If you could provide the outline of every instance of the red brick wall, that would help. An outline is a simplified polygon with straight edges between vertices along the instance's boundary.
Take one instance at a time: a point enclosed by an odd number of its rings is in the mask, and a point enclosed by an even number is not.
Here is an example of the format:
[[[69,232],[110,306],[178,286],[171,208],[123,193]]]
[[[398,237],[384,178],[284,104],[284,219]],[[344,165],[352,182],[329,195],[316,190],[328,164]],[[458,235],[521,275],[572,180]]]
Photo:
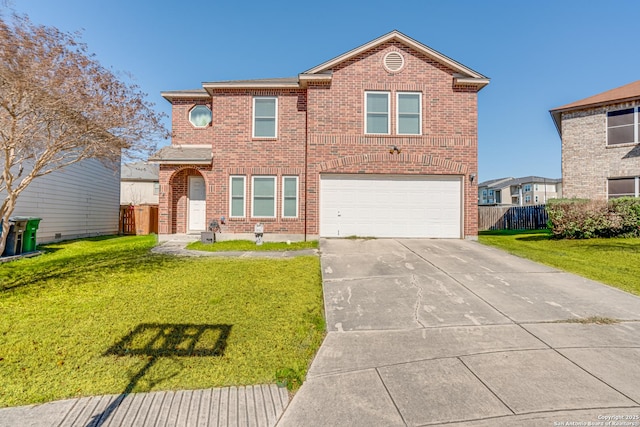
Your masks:
[[[225,216],[227,223],[222,227],[224,232],[253,232],[254,223],[262,222],[267,233],[283,233],[304,234],[303,206],[305,194],[304,179],[304,166],[306,123],[306,91],[301,89],[287,90],[229,90],[219,91],[214,94],[210,103],[213,119],[212,125],[204,129],[195,128],[188,122],[188,113],[198,102],[192,101],[173,102],[173,144],[212,144],[213,165],[199,168],[199,172],[205,179],[207,194],[207,221]],[[161,187],[160,206],[160,233],[183,233],[187,231],[187,210],[188,172],[180,171],[180,166],[162,165],[160,176]],[[251,218],[251,177],[257,175],[277,176],[276,218]],[[278,119],[277,138],[252,138],[253,96],[276,96],[278,100]],[[282,202],[282,178],[285,174],[299,176],[299,218],[281,218]],[[229,175],[244,175],[246,179],[245,203],[246,213],[245,218],[229,218]]]
[[[318,216],[319,173],[336,173],[442,174],[464,176],[464,236],[477,236],[477,190],[469,184],[468,175],[477,171],[477,89],[473,87],[458,87],[453,85],[453,71],[397,42],[391,42],[368,51],[337,66],[329,84],[311,85],[306,89],[242,90],[215,90],[210,102],[187,100],[173,102],[173,144],[212,144],[213,166],[179,171],[179,167],[162,165],[160,175],[160,233],[186,232],[186,201],[188,174],[201,173],[207,184],[207,220],[224,216],[229,220],[223,230],[230,232],[252,232],[255,222],[263,222],[267,233],[319,234]],[[364,94],[366,90],[390,91],[391,95],[391,112],[395,111],[395,94],[399,91],[422,92],[422,136],[395,136],[395,114],[390,114],[392,135],[370,136],[364,134]],[[277,175],[277,213],[274,219],[251,219],[251,177],[255,175]],[[278,139],[252,139],[252,96],[278,96]],[[282,175],[299,175],[299,219],[281,219]],[[246,217],[229,219],[229,175],[246,175]],[[188,112],[197,102],[211,105],[213,116],[213,125],[203,129],[194,128],[188,121]],[[398,73],[390,73],[382,65],[384,55],[393,50],[401,52],[405,59],[405,66]],[[389,147],[394,145],[401,149],[401,155],[389,154]],[[306,225],[304,219],[305,203],[307,215]],[[309,162],[305,168],[305,154]]]
[[[464,236],[477,236],[477,191],[469,184],[468,173],[477,173],[477,96],[475,87],[453,87],[453,71],[393,41],[363,53],[334,69],[331,85],[310,86],[308,91],[309,187],[308,213],[309,234],[318,234],[318,213],[319,173],[447,174],[464,176]],[[391,112],[395,112],[396,92],[401,91],[422,92],[422,136],[395,136],[395,114],[390,114],[391,135],[364,135],[364,93],[369,90],[391,92]],[[401,52],[405,59],[405,65],[398,73],[390,73],[382,65],[384,55],[393,50]],[[401,154],[389,155],[389,147],[394,145],[402,150]]]
[[[212,105],[211,100],[191,99],[184,99],[182,100],[174,100],[172,104],[172,144],[176,145],[191,144],[210,144],[213,136],[213,132],[214,128],[212,126],[202,127],[194,127],[189,120],[189,112],[197,105],[206,105],[211,109]],[[212,119],[215,121],[215,117]]]

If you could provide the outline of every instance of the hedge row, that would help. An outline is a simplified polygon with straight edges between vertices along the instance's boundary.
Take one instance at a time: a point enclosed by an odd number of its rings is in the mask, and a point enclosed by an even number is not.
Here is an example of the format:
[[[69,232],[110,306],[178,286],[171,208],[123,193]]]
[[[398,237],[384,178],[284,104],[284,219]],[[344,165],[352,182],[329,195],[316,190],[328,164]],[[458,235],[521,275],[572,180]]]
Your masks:
[[[640,198],[625,197],[607,201],[579,199],[556,199],[548,201],[546,207],[549,217],[549,227],[555,237],[578,239],[598,237],[640,237]]]

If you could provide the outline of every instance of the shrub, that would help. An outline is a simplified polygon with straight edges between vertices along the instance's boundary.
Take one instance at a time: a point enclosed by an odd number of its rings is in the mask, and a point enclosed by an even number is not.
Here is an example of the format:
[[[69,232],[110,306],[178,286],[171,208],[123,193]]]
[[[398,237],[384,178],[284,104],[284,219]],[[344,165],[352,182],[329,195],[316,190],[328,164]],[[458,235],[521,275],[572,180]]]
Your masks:
[[[580,199],[558,199],[550,200],[547,204],[547,210],[549,217],[549,227],[555,237],[562,238],[578,239],[598,237],[614,237],[618,236],[633,237],[640,237],[640,199],[634,198],[620,198],[609,201]]]

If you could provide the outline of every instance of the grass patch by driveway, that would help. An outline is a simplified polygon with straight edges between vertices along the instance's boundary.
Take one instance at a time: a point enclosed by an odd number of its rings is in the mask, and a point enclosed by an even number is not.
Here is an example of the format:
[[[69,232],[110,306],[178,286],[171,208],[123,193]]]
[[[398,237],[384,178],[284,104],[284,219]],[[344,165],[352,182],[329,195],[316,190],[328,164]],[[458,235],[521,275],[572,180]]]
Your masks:
[[[499,248],[516,255],[607,284],[640,296],[640,238],[624,238],[569,240],[563,240],[553,239],[550,232],[546,230],[524,231],[514,231],[507,230],[481,232],[478,239],[481,243]]]
[[[199,241],[189,243],[186,247],[187,249],[194,250],[214,252],[229,251],[288,251],[310,249],[318,249],[318,241],[292,242],[288,244],[285,242],[265,242],[261,245],[256,245],[255,241],[245,240],[230,240],[206,244]]]
[[[0,407],[34,403],[79,396],[160,390],[187,389],[284,382],[297,387],[324,335],[321,278],[319,260],[313,256],[278,259],[180,258],[149,253],[156,240],[150,236],[91,239],[45,246],[47,254],[0,265]]]

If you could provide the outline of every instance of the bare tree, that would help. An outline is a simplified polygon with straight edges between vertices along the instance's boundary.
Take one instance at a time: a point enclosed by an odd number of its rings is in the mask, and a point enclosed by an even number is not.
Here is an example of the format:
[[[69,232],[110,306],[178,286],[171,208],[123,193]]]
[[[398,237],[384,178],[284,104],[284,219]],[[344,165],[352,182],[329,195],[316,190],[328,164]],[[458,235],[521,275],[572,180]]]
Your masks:
[[[0,16],[0,193],[0,217],[3,221],[0,243],[0,255],[4,249],[9,227],[8,220],[15,208],[18,197],[34,179],[86,159],[93,158],[118,168],[121,156],[128,157],[136,153],[147,153],[155,148],[155,141],[167,137],[168,133],[161,122],[163,115],[153,111],[153,105],[145,101],[146,95],[135,85],[122,82],[88,53],[86,45],[80,42],[78,33],[66,33],[52,27],[33,24],[27,17],[14,14],[9,21]]]

